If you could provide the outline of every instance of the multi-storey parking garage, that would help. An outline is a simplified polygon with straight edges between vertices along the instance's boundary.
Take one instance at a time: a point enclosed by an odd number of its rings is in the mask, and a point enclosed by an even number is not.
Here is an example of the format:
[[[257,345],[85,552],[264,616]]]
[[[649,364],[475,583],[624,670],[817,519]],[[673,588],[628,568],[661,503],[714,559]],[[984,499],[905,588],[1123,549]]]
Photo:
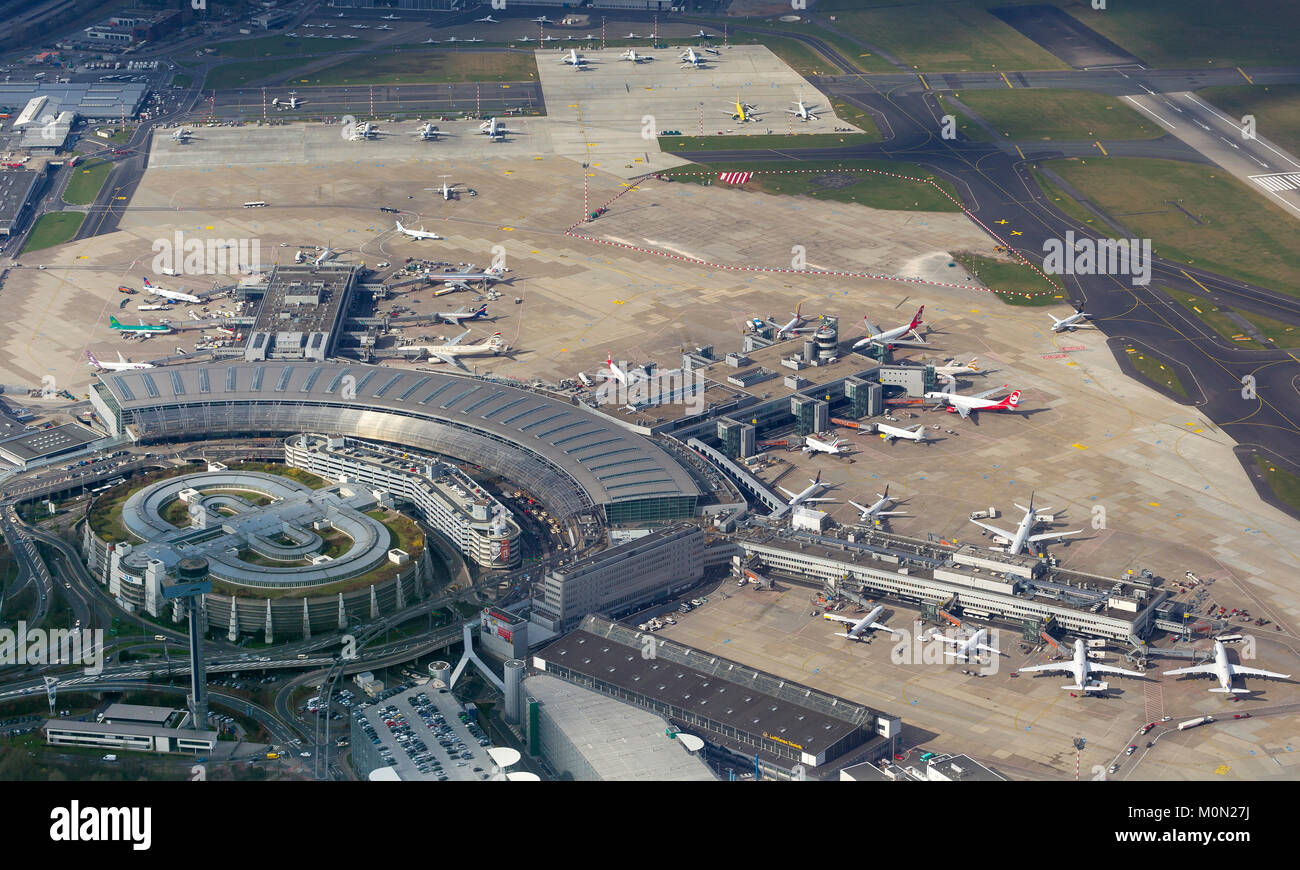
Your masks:
[[[561,519],[601,512],[610,523],[686,518],[695,514],[700,490],[687,471],[655,443],[586,408],[512,384],[454,374],[337,362],[270,361],[263,363],[212,363],[172,369],[102,374],[91,390],[91,401],[108,430],[144,441],[319,432],[399,444],[470,461],[534,492],[545,493],[552,513]]]

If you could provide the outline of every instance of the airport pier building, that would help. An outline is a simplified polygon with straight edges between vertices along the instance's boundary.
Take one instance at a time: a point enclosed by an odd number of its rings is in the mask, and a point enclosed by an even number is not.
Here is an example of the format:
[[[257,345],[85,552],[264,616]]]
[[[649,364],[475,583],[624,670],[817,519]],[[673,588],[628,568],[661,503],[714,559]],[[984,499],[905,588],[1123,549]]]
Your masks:
[[[690,647],[595,616],[587,616],[577,628],[535,653],[530,662],[534,672],[544,673],[645,709],[706,741],[705,754],[718,767],[758,771],[761,778],[828,778],[843,765],[877,757],[889,751],[890,741],[902,731],[899,718]]]

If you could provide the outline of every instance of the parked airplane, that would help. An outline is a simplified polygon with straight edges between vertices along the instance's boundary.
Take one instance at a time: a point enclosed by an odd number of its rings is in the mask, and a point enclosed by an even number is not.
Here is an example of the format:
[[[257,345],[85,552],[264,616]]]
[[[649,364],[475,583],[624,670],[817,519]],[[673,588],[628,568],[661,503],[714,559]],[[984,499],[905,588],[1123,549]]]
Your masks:
[[[1278,673],[1232,664],[1227,658],[1225,646],[1218,639],[1214,643],[1214,662],[1206,664],[1175,669],[1162,672],[1166,676],[1194,674],[1208,674],[1216,677],[1220,687],[1208,689],[1211,693],[1238,694],[1249,693],[1247,688],[1232,688],[1233,678],[1237,676],[1254,676],[1281,679],[1290,679],[1291,675]]]
[[[382,134],[378,127],[368,121],[358,124],[348,132],[348,139],[352,141],[365,140],[374,138]]]
[[[1080,533],[1082,530],[1036,534],[1031,534],[1035,526],[1039,524],[1038,514],[1051,508],[1034,508],[1032,495],[1028,506],[1014,505],[1025,512],[1015,531],[1004,530],[974,519],[970,521],[989,531],[993,532],[1006,542],[1005,552],[1014,555],[1021,553],[1026,544],[1063,537]]]
[[[899,346],[928,346],[928,344],[916,334],[917,327],[921,325],[924,306],[921,306],[909,324],[886,330],[881,330],[876,327],[864,316],[863,322],[868,334],[851,346],[855,350],[867,344],[884,345],[888,347]],[[916,335],[916,340],[906,339],[910,335]]]
[[[143,287],[147,293],[168,299],[190,303],[199,303],[203,301],[200,297],[193,295],[177,291],[172,291],[164,289],[152,284],[148,277],[143,277]]]
[[[649,376],[643,368],[630,371],[623,369],[612,360],[612,354],[608,354],[606,369],[597,372],[597,376],[603,379],[617,381],[622,384],[626,385],[638,383],[647,380]]]
[[[954,381],[956,376],[979,372],[976,357],[964,364],[958,363],[954,357],[941,365],[935,365],[935,375],[945,381]]]
[[[638,39],[643,37],[638,35],[633,32],[629,32],[629,34],[625,35],[624,39]]]
[[[471,37],[463,41],[474,43],[478,43],[485,41],[481,38],[477,37]]]
[[[884,605],[877,605],[864,616],[856,619],[831,613],[824,614],[825,619],[847,624],[851,627],[845,632],[836,635],[854,640],[862,640],[865,632],[877,630],[889,631],[894,636],[902,633],[897,631],[882,623],[877,621],[884,609]]]
[[[810,106],[801,100],[794,102],[795,108],[785,110],[786,112],[797,116],[806,121],[814,121],[818,120],[817,116],[814,114],[815,106]]]
[[[811,332],[815,331],[816,327],[803,327],[804,320],[801,316],[801,302],[796,307],[796,311],[792,313],[793,317],[790,321],[783,325],[779,325],[770,319],[766,322],[777,330],[777,340],[781,340],[785,338],[791,337],[802,332]]]
[[[569,53],[561,58],[561,62],[579,68],[583,67],[587,62],[583,57],[576,52],[576,49],[571,49]]]
[[[338,252],[334,251],[327,242],[325,249],[313,260],[312,265],[317,266],[321,265],[333,257],[337,255]]]
[[[455,199],[455,194],[459,185],[455,184],[449,185],[444,181],[438,188],[428,188],[425,190],[440,192],[445,200],[449,201]],[[443,178],[448,177],[443,175]]]
[[[119,350],[118,355],[119,361],[115,363],[114,362],[102,363],[96,358],[92,352],[87,351],[87,361],[99,371],[113,372],[153,368],[155,365],[148,363],[134,363],[126,360]]]
[[[287,99],[273,98],[272,105],[278,107],[287,108],[291,110],[297,109],[303,101],[299,100],[296,96],[291,95]]]
[[[480,125],[480,129],[492,140],[502,140],[507,132],[505,122],[498,122],[497,117],[492,117],[487,121]]]
[[[707,33],[702,29],[695,35],[696,38],[707,39],[705,40],[714,38],[712,34]]]
[[[1143,673],[1102,664],[1095,664],[1088,659],[1083,639],[1075,639],[1073,659],[1068,662],[1051,663],[1018,668],[1019,672],[1067,671],[1073,675],[1076,684],[1060,688],[1077,692],[1100,692],[1107,690],[1107,684],[1091,680],[1091,673],[1110,673],[1133,677],[1143,677]]]
[[[1075,313],[1063,319],[1058,319],[1054,316],[1049,314],[1053,321],[1052,333],[1056,333],[1065,330],[1073,331],[1078,328],[1078,324],[1091,316],[1077,307]]]
[[[939,391],[926,392],[923,396],[928,399],[937,399],[947,405],[948,413],[958,413],[964,419],[968,418],[973,411],[1015,410],[1018,406],[1022,391],[1016,390],[1006,397],[998,401],[990,400],[988,397],[1008,388],[1008,384],[971,396]]]
[[[734,109],[730,108],[725,110],[733,120],[743,123],[751,121],[758,121],[758,116],[756,106],[742,102],[738,97],[734,105]]]
[[[479,308],[472,312],[468,312],[463,308],[457,312],[434,312],[434,318],[451,325],[461,325],[466,322],[486,318],[488,309],[486,302],[479,307]]]
[[[475,23],[501,23],[490,15],[483,18],[475,19]]]
[[[531,37],[526,35],[517,39],[516,41],[522,43],[527,43],[532,41]]]
[[[394,29],[390,26],[386,25],[380,25],[376,30],[383,31],[390,31]]]
[[[188,142],[193,133],[185,127],[181,127],[174,132],[170,137],[172,141],[183,143]]]
[[[421,44],[438,44],[441,42],[433,38],[428,38]]]
[[[431,123],[425,123],[415,131],[412,135],[419,137],[423,141],[436,141],[440,134],[439,128]]]
[[[690,66],[697,68],[705,68],[704,63],[704,58],[695,52],[692,47],[678,57],[684,62],[683,65]]]
[[[460,283],[478,281],[489,283],[506,280],[504,270],[492,268],[488,268],[481,272],[475,272],[469,271],[457,273],[433,273],[428,276],[430,280],[440,281],[450,283]]]
[[[983,651],[998,654],[1000,650],[984,643],[988,638],[988,633],[986,629],[981,628],[968,638],[964,640],[953,638],[935,631],[931,636],[943,643],[948,643],[956,645],[956,650],[952,651],[944,650],[944,655],[967,660],[978,651]]]
[[[630,48],[627,52],[620,56],[622,60],[627,60],[638,63],[655,59],[651,56],[638,54],[635,50]]]
[[[843,439],[835,438],[827,442],[810,435],[805,438],[805,442],[801,452],[808,453],[825,453],[835,455],[846,455],[848,452],[840,448]]]
[[[394,14],[390,14],[382,17],[381,16],[381,20],[388,20],[395,21],[402,19]]]
[[[926,439],[924,431],[925,427],[924,423],[908,428],[896,427],[881,423],[875,423],[875,431],[883,440],[890,441],[901,438],[923,443]]]
[[[442,345],[417,347],[421,353],[428,356],[430,362],[440,361],[466,369],[466,367],[458,358],[466,356],[499,355],[509,350],[500,333],[496,333],[486,341],[478,344],[464,345],[459,343],[471,333],[469,329],[462,334]]]
[[[138,325],[125,325],[119,322],[115,316],[110,315],[110,327],[114,330],[129,333],[160,333],[170,332],[171,328],[166,325],[149,325],[142,323]]]
[[[431,231],[424,231],[423,228],[416,230],[404,227],[398,220],[395,227],[399,232],[413,239],[420,240],[428,239],[433,240],[443,239],[444,238]]]
[[[810,485],[797,494],[780,486],[777,487],[789,497],[788,506],[793,507],[806,503],[827,502],[833,501],[836,499],[826,497],[816,498],[810,496],[826,486],[820,482],[820,470],[815,479],[810,480]]]
[[[878,500],[867,506],[852,501],[848,502],[860,511],[859,521],[876,520],[881,517],[907,514],[902,511],[887,511],[883,509],[896,500],[888,496],[886,487],[884,493],[878,493]]]
[[[537,18],[531,20],[534,21],[532,22],[541,24],[554,23],[547,16],[543,15]]]

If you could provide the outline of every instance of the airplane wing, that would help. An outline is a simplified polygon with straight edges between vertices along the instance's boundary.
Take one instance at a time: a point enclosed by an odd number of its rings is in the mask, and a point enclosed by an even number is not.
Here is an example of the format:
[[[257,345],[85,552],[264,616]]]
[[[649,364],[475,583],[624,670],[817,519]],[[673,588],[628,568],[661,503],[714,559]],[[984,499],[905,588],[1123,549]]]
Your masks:
[[[991,653],[1000,654],[1000,650],[994,647],[984,644],[978,644],[975,649],[983,650]]]
[[[798,494],[778,485],[777,488],[787,495],[789,498],[793,498]]]
[[[971,409],[964,406],[957,405],[952,407],[955,407],[962,419],[968,419],[970,415]]]
[[[1145,674],[1116,667],[1102,664],[1097,664],[1089,662],[1088,667],[1091,672],[1119,674],[1125,676],[1138,677],[1143,677]]]
[[[445,343],[445,346],[450,347],[458,345],[462,340],[470,334],[471,330],[467,330],[456,337],[449,340]]]
[[[824,497],[820,498],[808,498],[804,500],[804,503],[823,502],[832,502],[837,500],[833,498]]]
[[[1010,540],[1015,538],[1016,533],[1004,530],[979,521],[980,520],[969,520],[987,530],[995,533],[1002,537]]]
[[[1023,667],[1019,668],[1017,672],[1040,672],[1063,671],[1073,671],[1072,663],[1068,662],[1062,662],[1060,663],[1049,663],[1040,665]]]
[[[1175,675],[1198,674],[1217,674],[1215,667],[1212,663],[1209,664],[1180,668],[1162,672],[1166,676]]]
[[[862,319],[864,327],[865,327],[869,335],[876,335],[881,331],[864,316]]]
[[[1083,530],[1072,530],[1074,531],[1044,533],[1030,536],[1027,540],[1031,542],[1036,542],[1042,540],[1047,540],[1080,533]]]
[[[823,614],[825,619],[831,620],[848,624],[855,624],[858,620],[847,617],[827,613],[829,614]]]
[[[451,354],[441,353],[431,353],[430,356],[435,357],[444,362],[450,364],[467,371],[468,369],[462,360],[457,356]]]
[[[971,398],[980,399],[988,398],[1001,391],[1008,389],[1008,385],[1005,385],[971,396]]]
[[[918,337],[915,339],[896,339],[886,342],[892,346],[915,347],[931,347],[925,340]]]
[[[936,631],[930,635],[930,640],[937,640],[944,643],[950,643],[956,645],[960,645],[962,642],[958,640]]]
[[[869,510],[869,507],[861,505],[857,503],[850,500],[849,504],[856,508],[860,511],[865,512]]]
[[[903,632],[890,627],[882,623],[874,622],[869,625],[869,628],[878,630],[887,631],[892,635],[897,636],[903,635]]]
[[[1290,679],[1290,674],[1282,674],[1254,668],[1249,668],[1236,665],[1232,665],[1231,668],[1233,675],[1240,675],[1275,678],[1280,679]]]

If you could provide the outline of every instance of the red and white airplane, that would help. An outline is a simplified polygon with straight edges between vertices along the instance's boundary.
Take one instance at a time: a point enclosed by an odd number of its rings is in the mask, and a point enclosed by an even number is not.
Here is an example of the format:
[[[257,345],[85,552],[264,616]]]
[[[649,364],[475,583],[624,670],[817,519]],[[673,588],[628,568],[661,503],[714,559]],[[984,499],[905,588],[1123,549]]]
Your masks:
[[[922,316],[925,306],[921,306],[909,324],[886,330],[881,330],[876,327],[864,316],[863,322],[868,334],[853,344],[854,351],[867,344],[885,345],[890,347],[898,345],[924,347],[929,345],[914,332],[922,323]],[[916,335],[916,339],[906,339],[910,335]]]
[[[612,354],[607,354],[607,369],[598,373],[599,376],[609,380],[614,380],[626,385],[646,380],[648,376],[643,370],[628,372],[612,361]]]
[[[1017,409],[1022,391],[1016,390],[999,401],[987,398],[1006,389],[1009,385],[1004,386],[971,396],[939,391],[926,392],[924,397],[928,399],[937,399],[946,404],[948,413],[959,413],[964,420],[974,411],[996,411]]]

